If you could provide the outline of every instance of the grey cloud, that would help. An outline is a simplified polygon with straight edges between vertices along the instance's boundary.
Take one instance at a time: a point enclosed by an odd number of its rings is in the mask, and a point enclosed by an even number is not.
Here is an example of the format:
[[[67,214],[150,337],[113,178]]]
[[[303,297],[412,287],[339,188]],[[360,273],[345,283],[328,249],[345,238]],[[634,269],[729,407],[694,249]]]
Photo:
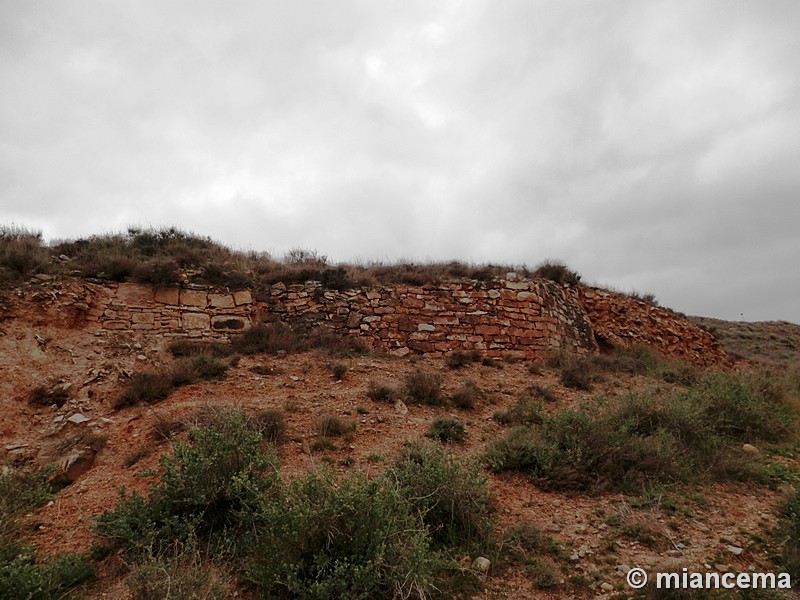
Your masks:
[[[0,76],[6,84],[0,91],[0,220],[29,223],[58,238],[120,229],[129,224],[177,224],[236,246],[280,253],[293,246],[314,247],[336,259],[434,258],[534,264],[545,257],[561,257],[590,278],[613,286],[651,291],[677,309],[717,316],[800,320],[797,307],[787,300],[800,292],[790,264],[800,252],[796,237],[800,116],[799,78],[794,64],[800,51],[800,5],[792,0],[743,1],[489,2],[478,0],[389,3],[285,1],[225,3],[205,0],[127,3],[4,3],[0,8]]]

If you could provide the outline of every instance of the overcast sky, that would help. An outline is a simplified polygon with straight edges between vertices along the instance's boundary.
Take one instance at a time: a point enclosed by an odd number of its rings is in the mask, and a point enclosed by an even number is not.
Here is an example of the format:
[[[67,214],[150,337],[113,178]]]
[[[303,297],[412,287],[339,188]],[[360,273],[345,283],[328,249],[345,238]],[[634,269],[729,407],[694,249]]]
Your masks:
[[[293,246],[315,249],[335,260],[455,259],[534,265],[547,258],[560,258],[592,282],[656,295],[661,303],[683,312],[730,319],[800,321],[800,3],[796,0],[578,0],[350,1],[0,0],[0,221],[41,229],[48,240],[124,230],[128,225],[176,225],[241,249],[266,250],[278,256]]]

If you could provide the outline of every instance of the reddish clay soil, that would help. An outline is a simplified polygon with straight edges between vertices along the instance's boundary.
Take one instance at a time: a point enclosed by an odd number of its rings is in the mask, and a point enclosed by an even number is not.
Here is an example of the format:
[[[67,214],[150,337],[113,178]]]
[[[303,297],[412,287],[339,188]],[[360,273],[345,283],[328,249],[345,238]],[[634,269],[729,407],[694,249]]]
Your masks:
[[[90,434],[105,441],[91,469],[58,493],[52,502],[31,516],[39,526],[32,539],[41,552],[88,551],[96,540],[90,530],[94,518],[115,505],[120,487],[145,492],[159,466],[159,456],[170,451],[170,442],[154,432],[161,422],[189,421],[198,410],[210,406],[285,410],[288,440],[279,450],[285,478],[326,463],[343,472],[356,469],[377,473],[407,440],[421,439],[435,417],[453,416],[463,421],[469,434],[466,442],[452,450],[467,457],[477,457],[506,430],[491,418],[494,412],[508,406],[533,382],[553,390],[558,399],[549,408],[594,401],[598,396],[624,393],[635,386],[654,385],[643,378],[610,376],[595,392],[577,392],[560,386],[557,371],[546,369],[533,376],[524,363],[501,363],[501,369],[474,364],[452,371],[439,359],[396,359],[374,355],[339,360],[314,352],[277,357],[269,356],[243,357],[224,380],[186,386],[158,404],[114,411],[110,405],[126,376],[136,370],[157,369],[171,359],[164,346],[151,345],[127,334],[96,336],[82,329],[63,329],[14,319],[0,323],[0,450],[4,464],[49,464],[61,459],[72,441]],[[522,570],[503,569],[488,576],[482,598],[559,598],[603,595],[600,584],[606,582],[620,592],[627,590],[618,565],[643,566],[650,570],[706,570],[725,567],[732,571],[775,570],[759,540],[766,538],[776,523],[777,507],[788,491],[741,484],[708,484],[680,494],[678,511],[632,507],[632,499],[618,494],[595,496],[545,493],[517,474],[489,475],[501,530],[523,523],[534,523],[564,547],[563,580],[581,574],[587,583],[585,588],[568,585],[539,590]],[[475,410],[380,404],[366,397],[370,380],[400,387],[406,375],[417,368],[443,374],[448,395],[471,378],[485,394]],[[312,452],[316,420],[324,413],[358,421],[353,435],[334,439],[335,450]],[[26,396],[34,386],[59,382],[70,383],[71,399],[61,408],[31,406]],[[125,598],[118,558],[107,558],[90,598]],[[652,532],[650,546],[625,536],[606,522],[610,518]],[[334,381],[328,365],[341,362],[349,366],[343,381]],[[272,369],[273,375],[259,375],[250,370],[258,365]],[[78,412],[90,419],[77,425],[67,419]],[[739,546],[745,550],[736,556],[726,546]],[[142,457],[129,467],[137,451]]]

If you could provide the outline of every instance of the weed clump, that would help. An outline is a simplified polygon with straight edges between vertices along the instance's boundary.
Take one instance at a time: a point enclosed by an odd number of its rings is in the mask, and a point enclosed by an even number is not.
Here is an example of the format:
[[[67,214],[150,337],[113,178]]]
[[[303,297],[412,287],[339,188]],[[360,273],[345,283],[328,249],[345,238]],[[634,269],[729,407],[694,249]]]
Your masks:
[[[559,284],[565,284],[573,286],[578,284],[581,280],[581,276],[561,262],[557,261],[547,260],[537,266],[532,275],[535,278],[547,279]]]
[[[451,397],[451,403],[456,407],[463,410],[472,410],[480,399],[482,395],[482,393],[475,382],[471,380],[467,380],[460,388],[455,391]]]
[[[444,404],[444,400],[442,396],[442,391],[443,377],[439,374],[427,372],[418,369],[406,376],[406,389],[408,397],[415,403],[427,405],[436,406]]]
[[[60,408],[70,399],[69,387],[62,385],[54,386],[38,386],[32,389],[28,395],[28,403],[40,406],[49,406],[54,404]]]
[[[113,402],[113,408],[118,409],[139,404],[151,404],[156,403],[167,398],[173,389],[193,383],[199,380],[219,379],[223,377],[229,367],[229,363],[213,356],[209,353],[194,353],[178,359],[164,372],[135,372],[126,383],[122,391]]]
[[[446,357],[445,361],[448,367],[452,369],[459,369],[471,363],[480,361],[481,357],[479,351],[473,351],[467,352],[460,350],[455,350]]]
[[[367,392],[367,396],[374,401],[384,403],[394,403],[399,396],[399,392],[394,388],[384,384],[380,384],[374,381],[370,381]]]
[[[433,422],[426,436],[434,440],[444,443],[459,443],[464,441],[467,437],[467,433],[462,423],[456,419],[444,418],[436,418]]]
[[[332,415],[324,415],[318,419],[316,427],[318,434],[323,437],[337,437],[354,432],[356,428],[356,421],[347,421]]]

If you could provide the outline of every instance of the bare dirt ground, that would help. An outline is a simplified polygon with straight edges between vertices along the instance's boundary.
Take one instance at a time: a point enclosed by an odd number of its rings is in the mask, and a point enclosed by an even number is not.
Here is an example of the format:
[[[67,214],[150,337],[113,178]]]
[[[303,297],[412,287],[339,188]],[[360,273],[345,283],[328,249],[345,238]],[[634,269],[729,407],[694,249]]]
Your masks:
[[[405,441],[422,438],[435,417],[452,416],[464,421],[468,434],[466,443],[452,447],[454,452],[476,458],[506,430],[491,418],[494,412],[509,406],[533,382],[553,390],[557,398],[551,408],[586,402],[648,384],[642,377],[612,376],[591,393],[568,390],[559,383],[557,371],[543,368],[538,375],[529,373],[527,363],[500,363],[499,368],[472,364],[457,370],[449,370],[442,359],[395,359],[377,355],[335,360],[315,351],[291,355],[244,357],[223,380],[185,386],[159,404],[113,410],[110,403],[128,374],[146,368],[156,369],[171,359],[164,346],[129,335],[98,336],[85,329],[66,329],[14,319],[0,322],[0,462],[17,464],[59,462],[73,445],[97,439],[102,446],[91,469],[60,491],[52,502],[31,516],[37,525],[33,540],[40,552],[88,551],[95,540],[91,527],[94,518],[115,505],[120,487],[144,492],[157,474],[159,456],[170,451],[170,442],[155,432],[164,423],[187,420],[202,407],[239,407],[249,411],[274,408],[286,411],[288,441],[279,448],[283,474],[288,477],[324,463],[344,472],[355,468],[374,473],[395,455]],[[537,526],[561,544],[565,558],[554,567],[560,578],[553,587],[539,589],[525,570],[501,569],[487,577],[481,598],[561,598],[612,595],[626,591],[621,565],[642,566],[650,570],[775,570],[763,541],[776,523],[778,506],[789,491],[743,484],[707,484],[676,495],[674,509],[637,507],[635,499],[617,494],[596,496],[559,494],[542,491],[518,474],[489,475],[501,530],[527,522]],[[401,387],[406,374],[418,368],[443,374],[448,394],[471,378],[485,394],[474,411],[377,403],[366,396],[370,380]],[[313,451],[317,419],[325,413],[358,422],[353,435],[336,439],[332,450]],[[125,598],[125,588],[113,558],[106,560],[90,598]],[[33,387],[58,383],[70,384],[71,399],[62,407],[29,405],[27,397]],[[343,363],[349,367],[342,381],[334,381],[328,364]],[[263,376],[250,370],[258,365],[272,370]],[[68,420],[78,413],[89,419],[78,424]],[[733,554],[728,546],[744,549]]]

